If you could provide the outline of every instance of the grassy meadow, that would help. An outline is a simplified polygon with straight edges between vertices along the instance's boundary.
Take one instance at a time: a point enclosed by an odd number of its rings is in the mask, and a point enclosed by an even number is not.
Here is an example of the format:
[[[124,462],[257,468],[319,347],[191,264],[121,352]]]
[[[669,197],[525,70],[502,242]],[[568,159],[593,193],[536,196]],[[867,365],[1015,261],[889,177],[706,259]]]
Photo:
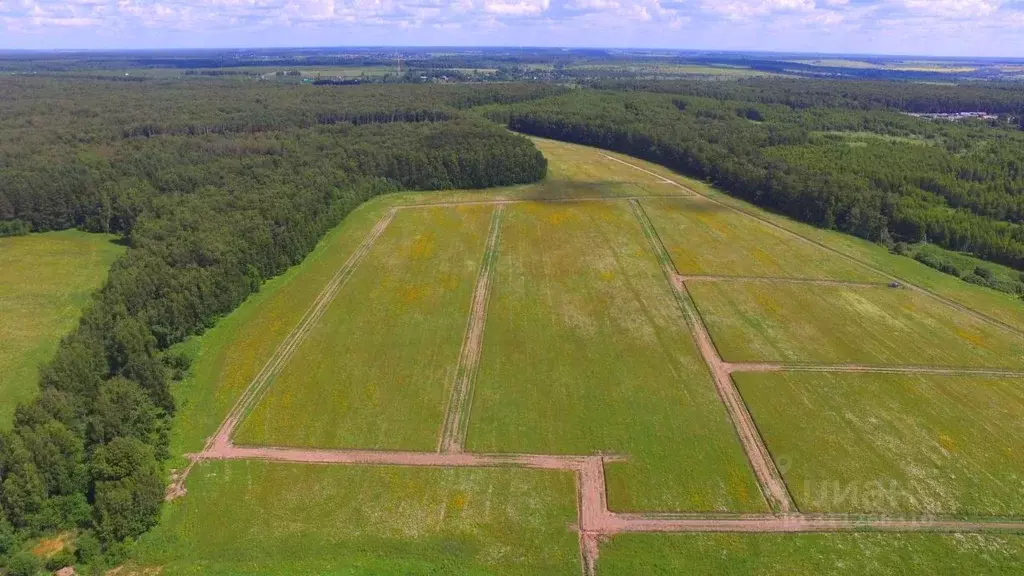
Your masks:
[[[881,277],[862,266],[837,257],[830,252],[756,220],[699,197],[680,199],[653,199],[643,201],[646,212],[672,258],[678,273],[685,275],[706,275],[805,278],[868,281],[882,281]]]
[[[574,479],[569,473],[512,469],[450,469],[301,465],[263,462],[225,461],[204,463],[191,474],[188,496],[166,506],[160,525],[143,537],[127,573],[158,573],[163,576],[200,575],[209,576],[283,574],[356,575],[458,574],[463,575],[578,575],[580,571],[577,535],[570,527],[576,520]]]
[[[766,505],[662,271],[626,202],[529,203],[506,206],[478,376],[469,414],[468,452],[623,453],[627,461],[606,464],[609,505],[616,511],[766,511]],[[571,474],[511,469],[445,469],[301,465],[260,462],[206,462],[188,479],[188,495],[166,507],[164,520],[138,545],[131,569],[159,569],[161,574],[579,574],[574,480]],[[403,211],[398,215],[236,435],[237,443],[427,450],[435,449],[492,206]],[[1024,515],[1019,460],[1024,382],[997,378],[792,373],[736,375],[737,384],[802,511]],[[1024,368],[1022,338],[908,290],[729,281],[689,283],[696,302],[726,360],[775,360],[798,363],[920,364]],[[366,202],[328,234],[313,253],[200,336],[180,345],[195,357],[191,376],[175,386],[179,409],[172,433],[172,454],[195,452],[329,280],[391,206],[404,203],[504,199],[531,200],[688,194],[658,178],[604,158],[602,150],[532,138],[549,160],[549,178],[535,185],[491,190],[396,194]],[[1024,560],[1024,536],[902,534],[672,535],[628,534],[601,543],[599,574],[1013,574]],[[747,216],[699,198],[650,198],[642,203],[682,274],[796,277],[885,282],[886,278]],[[863,240],[786,220],[642,160],[606,153],[667,177],[1024,331],[1024,305],[1005,294],[965,283]],[[908,488],[882,506],[853,506],[843,487],[853,485],[861,499],[880,481]],[[838,480],[842,505],[813,505],[823,492],[805,489]]]
[[[892,576],[997,576],[1018,574],[1024,558],[1024,536],[1013,535],[849,533],[849,534],[628,534],[616,536],[602,546],[598,566],[600,576],[664,576],[684,574],[688,576],[838,576],[855,575]]]
[[[235,433],[238,444],[331,448],[434,449],[468,318],[470,303],[494,207],[487,204],[464,206],[401,210],[270,386],[269,391]]]
[[[242,391],[258,373],[279,344],[296,325],[324,287],[394,202],[391,197],[374,198],[360,206],[323,238],[314,251],[299,264],[281,275],[266,282],[257,293],[203,334],[180,345],[194,359],[190,375],[174,387],[177,410],[171,436],[171,454],[175,457],[200,451],[207,437],[213,434]]]
[[[627,455],[628,462],[607,465],[610,507],[621,510],[763,510],[765,506],[724,409],[667,282],[627,203],[517,204],[506,209],[467,441],[469,451],[585,454],[601,451]]]
[[[583,197],[689,195],[687,191],[670,183],[665,182],[662,178],[633,169],[605,158],[603,151],[575,144],[538,138],[530,138],[548,160],[548,178],[536,187],[544,192],[546,198],[562,198]]]
[[[854,363],[874,365],[913,365],[963,367],[1024,368],[1024,338],[915,291],[903,288],[806,285],[782,282],[707,282],[693,281],[688,287],[723,359],[730,361],[775,361],[795,363]]]
[[[32,398],[38,386],[39,368],[51,359],[61,338],[75,326],[92,293],[101,286],[113,261],[125,251],[124,247],[114,243],[115,236],[69,230],[14,237],[0,238],[0,430],[10,427],[16,405]]]
[[[873,512],[947,514],[965,516],[1023,516],[1024,508],[1024,460],[1019,457],[1024,448],[1024,379],[922,375],[778,373],[766,374],[734,374],[736,382],[770,451],[777,460],[799,509],[806,512]]]
[[[1007,324],[1019,331],[1024,331],[1024,301],[1002,292],[967,283],[957,278],[933,269],[909,257],[891,254],[884,246],[832,230],[822,229],[778,215],[728,195],[698,180],[688,178],[659,165],[614,152],[604,152],[609,155],[677,182],[705,196],[733,209],[738,217],[744,214],[775,224],[785,230],[811,240],[839,253],[855,259],[883,272],[913,283],[936,294]],[[649,201],[645,201],[649,216],[654,219]]]

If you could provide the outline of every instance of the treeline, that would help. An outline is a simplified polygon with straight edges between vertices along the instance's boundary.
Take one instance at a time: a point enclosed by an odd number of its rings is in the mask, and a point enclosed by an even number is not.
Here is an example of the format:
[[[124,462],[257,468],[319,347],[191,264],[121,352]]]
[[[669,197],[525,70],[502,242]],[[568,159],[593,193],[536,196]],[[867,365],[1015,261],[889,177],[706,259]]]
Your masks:
[[[1020,158],[997,150],[1024,150],[1020,134],[990,130],[989,134],[964,129],[971,153],[956,156],[940,145],[845,133],[834,134],[832,139],[807,129],[822,119],[813,109],[802,115],[749,102],[694,98],[645,93],[586,90],[489,112],[492,118],[506,121],[512,130],[600,147],[640,157],[708,181],[733,195],[812,224],[833,228],[875,241],[886,240],[925,241],[1024,270],[1024,227],[1019,222],[1024,183],[1021,179]],[[857,114],[870,115],[877,112],[835,111],[827,115],[834,121],[847,115],[852,125]],[[907,117],[904,127],[930,123]]]
[[[163,463],[168,456],[168,429],[175,410],[169,383],[187,368],[187,360],[167,352],[170,346],[206,329],[260,288],[261,283],[300,261],[349,211],[372,196],[401,189],[474,188],[532,182],[546,175],[546,161],[528,140],[481,120],[460,118],[439,122],[354,125],[350,123],[258,133],[159,136],[117,141],[116,148],[78,150],[77,159],[36,176],[18,168],[18,157],[3,159],[18,176],[0,181],[0,216],[13,228],[31,225],[35,230],[73,227],[122,233],[130,249],[115,264],[74,331],[62,340],[52,361],[42,369],[38,398],[17,408],[12,431],[0,435],[0,557],[19,548],[24,537],[59,530],[82,530],[81,541],[100,543],[111,561],[116,561],[125,544],[157,522],[167,483]],[[85,546],[83,554],[96,553],[97,546]]]
[[[849,108],[861,110],[892,109],[915,113],[952,113],[964,111],[1016,114],[1024,113],[1024,86],[1019,83],[981,82],[965,83],[957,85],[886,81],[853,81],[818,79],[753,78],[734,81],[705,82],[701,81],[668,81],[646,80],[598,82],[593,85],[599,89],[656,92],[705,97],[721,100],[747,101],[768,104],[780,104],[799,109],[816,107]]]

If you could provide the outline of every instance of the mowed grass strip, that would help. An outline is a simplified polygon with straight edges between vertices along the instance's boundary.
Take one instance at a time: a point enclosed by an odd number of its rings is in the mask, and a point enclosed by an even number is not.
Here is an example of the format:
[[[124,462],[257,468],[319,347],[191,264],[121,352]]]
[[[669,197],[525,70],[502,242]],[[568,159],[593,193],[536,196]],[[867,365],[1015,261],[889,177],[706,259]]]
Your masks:
[[[102,285],[114,260],[124,252],[125,248],[113,242],[114,236],[69,230],[16,237],[0,238],[0,429],[10,428],[16,406],[32,398],[37,390],[40,367],[48,362],[56,351],[60,338],[72,330],[94,291]]]
[[[594,148],[542,138],[530,137],[549,162],[548,177],[538,185],[538,190],[543,190],[546,198],[561,198],[582,197],[688,195],[687,191],[654,175],[621,164],[604,156],[602,151]]]
[[[528,204],[507,206],[485,331],[483,349],[470,418],[467,450],[485,452],[588,454],[601,451],[626,455],[629,462],[607,464],[610,507],[621,511],[734,510],[764,510],[765,505],[727,415],[659,265],[627,203],[594,202],[573,204]]]
[[[666,576],[670,575],[705,576],[735,575],[754,576],[835,576],[858,575],[890,576],[990,576],[1019,574],[1024,557],[1024,535],[846,533],[845,534],[619,534],[602,545],[598,565],[600,576]]]
[[[266,575],[270,574],[371,575],[445,574],[474,575],[543,575],[576,576],[581,573],[577,537],[571,526],[576,521],[574,480],[571,473],[514,469],[455,469],[327,466],[262,462],[223,461],[204,463],[190,474],[188,496],[166,506],[161,523],[142,538],[127,573],[140,573],[153,568],[163,575]]]
[[[473,206],[419,208],[400,211],[284,368],[235,435],[237,444],[330,448],[358,448],[431,450],[436,447],[445,405],[458,358],[493,206]]]
[[[881,282],[886,279],[856,263],[850,262],[820,247],[806,242],[791,234],[703,198],[695,197],[678,199],[652,199],[643,201],[645,210],[670,254],[679,273],[685,275],[741,276],[826,279]]]
[[[799,509],[810,512],[865,512],[945,514],[967,516],[1024,516],[1024,417],[1024,379],[921,375],[776,373],[764,374],[746,373],[733,375],[766,443],[780,467]]]
[[[913,290],[885,287],[862,287],[831,285],[804,285],[781,282],[712,282],[690,281],[687,285],[718,349],[726,361],[774,361],[796,363],[899,365],[1017,369],[1024,367],[1024,338]]]

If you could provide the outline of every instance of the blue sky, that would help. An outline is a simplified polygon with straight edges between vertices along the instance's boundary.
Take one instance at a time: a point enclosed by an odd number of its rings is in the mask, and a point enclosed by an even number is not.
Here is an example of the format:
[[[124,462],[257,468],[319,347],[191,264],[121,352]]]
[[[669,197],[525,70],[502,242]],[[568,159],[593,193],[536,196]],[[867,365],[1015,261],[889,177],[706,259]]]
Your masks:
[[[412,0],[0,0],[0,49],[224,47],[387,45],[467,45],[631,47],[1024,57],[1024,0]]]

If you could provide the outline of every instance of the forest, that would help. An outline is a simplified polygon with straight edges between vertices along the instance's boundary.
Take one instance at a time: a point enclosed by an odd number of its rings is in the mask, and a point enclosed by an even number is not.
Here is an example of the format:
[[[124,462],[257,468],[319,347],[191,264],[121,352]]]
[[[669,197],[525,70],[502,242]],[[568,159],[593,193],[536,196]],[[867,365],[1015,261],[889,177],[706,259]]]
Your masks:
[[[12,431],[0,435],[0,556],[14,552],[27,537],[69,528],[84,531],[83,554],[104,554],[115,562],[126,544],[157,522],[164,496],[169,423],[176,412],[169,384],[188,370],[188,359],[169,352],[172,346],[207,329],[272,278],[303,259],[328,230],[368,197],[399,190],[472,189],[532,182],[546,176],[546,160],[527,138],[506,130],[595,146],[640,157],[709,182],[732,195],[808,223],[857,235],[974,283],[1024,295],[1024,283],[964,260],[947,257],[940,247],[1024,271],[1024,134],[1018,124],[1024,108],[1024,88],[1007,84],[936,85],[828,80],[759,79],[719,81],[601,81],[592,86],[545,83],[407,84],[344,86],[261,82],[237,75],[123,82],[105,78],[15,75],[0,79],[0,236],[70,228],[118,234],[128,248],[41,376],[38,399],[18,408]],[[998,120],[947,122],[912,117],[909,112],[957,112],[966,110],[998,113]]]
[[[169,383],[189,366],[187,359],[168,352],[169,347],[208,328],[271,278],[298,262],[351,210],[374,195],[405,189],[481,188],[537,181],[546,174],[546,160],[527,139],[459,111],[476,103],[508,102],[552,93],[548,87],[404,87],[382,92],[362,88],[312,88],[302,95],[285,85],[250,91],[233,83],[178,84],[165,89],[131,83],[101,83],[83,80],[5,79],[0,147],[0,232],[9,234],[69,228],[118,233],[128,247],[72,333],[63,339],[53,360],[43,368],[38,399],[17,409],[12,432],[0,434],[0,555],[15,551],[24,537],[78,528],[115,562],[123,545],[156,523],[164,497],[169,423],[175,409]]]

